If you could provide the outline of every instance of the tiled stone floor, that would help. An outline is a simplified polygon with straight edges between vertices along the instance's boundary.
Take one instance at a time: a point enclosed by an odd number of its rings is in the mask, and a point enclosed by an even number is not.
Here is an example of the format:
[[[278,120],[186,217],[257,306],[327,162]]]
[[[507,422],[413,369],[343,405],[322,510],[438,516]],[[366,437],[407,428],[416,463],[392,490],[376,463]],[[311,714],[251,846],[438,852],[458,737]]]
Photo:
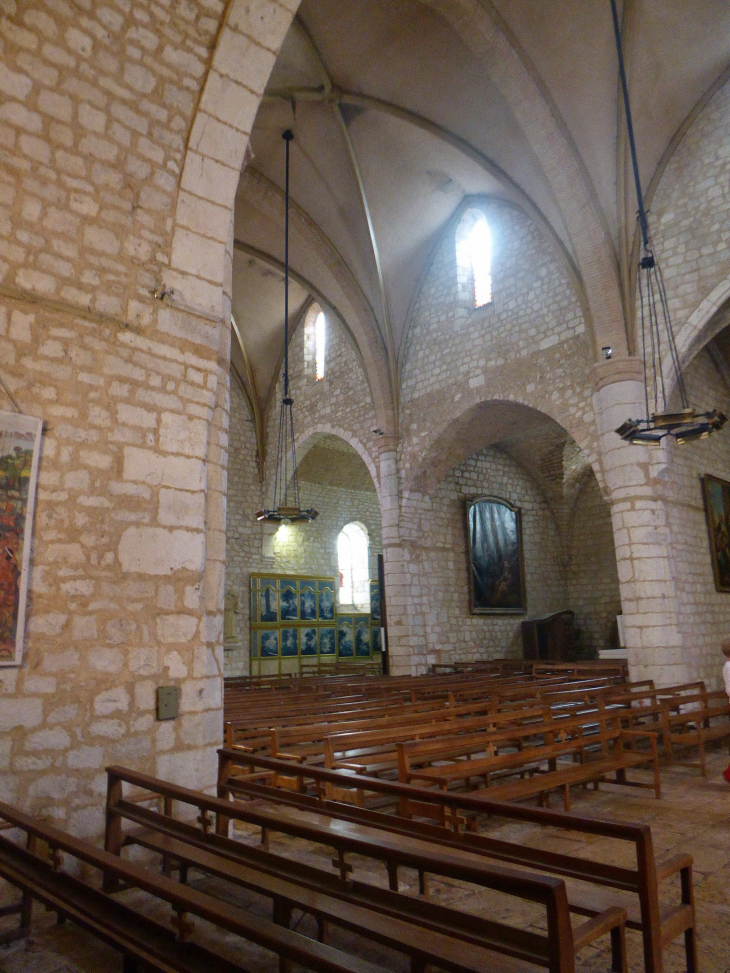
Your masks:
[[[710,756],[708,778],[700,778],[698,770],[676,766],[662,769],[663,799],[657,802],[650,792],[602,785],[600,792],[577,790],[573,791],[573,810],[578,814],[651,824],[656,856],[661,859],[683,852],[693,854],[701,973],[730,973],[730,788],[720,777],[727,761],[726,753],[717,751]],[[40,915],[32,939],[0,949],[0,973],[115,973],[122,968],[117,954],[75,928],[54,926],[51,917]],[[567,852],[574,848],[583,856],[620,863],[616,856],[616,843],[550,829],[539,833],[535,826],[495,822],[486,826],[491,833],[513,840]],[[540,918],[530,906],[516,904],[505,897],[483,896],[452,882],[432,883],[431,894],[436,899],[521,926],[539,928]],[[390,970],[406,973],[407,965],[403,958],[385,948],[375,947],[350,935],[334,933],[332,944],[358,948],[360,954]],[[277,966],[272,957],[250,946],[242,950],[229,940],[226,944],[228,954],[237,957],[253,973],[276,973]],[[332,856],[322,849],[283,838],[271,848],[323,867]],[[603,973],[610,968],[607,942],[584,949],[579,956],[578,973]],[[683,973],[685,967],[680,940],[665,949],[665,973]],[[628,931],[630,973],[643,971],[640,934]],[[381,885],[386,883],[383,868],[355,861],[355,873]],[[262,915],[270,915],[266,901],[243,890],[236,897],[241,904]],[[217,892],[215,880],[201,879],[194,884],[213,893]],[[298,929],[313,934],[313,922],[307,916],[299,921]],[[256,840],[243,834],[241,840]]]

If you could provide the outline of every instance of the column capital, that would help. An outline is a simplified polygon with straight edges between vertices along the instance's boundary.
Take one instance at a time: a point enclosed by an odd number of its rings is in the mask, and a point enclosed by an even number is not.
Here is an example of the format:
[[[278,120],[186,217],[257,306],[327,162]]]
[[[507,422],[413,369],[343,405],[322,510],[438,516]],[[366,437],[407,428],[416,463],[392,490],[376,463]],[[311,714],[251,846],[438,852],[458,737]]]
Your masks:
[[[642,359],[634,356],[629,357],[615,358],[598,362],[593,365],[589,372],[588,377],[595,391],[599,391],[609,385],[627,381],[636,381],[643,382],[644,375]]]
[[[390,452],[397,452],[398,444],[398,439],[395,435],[383,434],[377,438],[377,447],[380,455]]]

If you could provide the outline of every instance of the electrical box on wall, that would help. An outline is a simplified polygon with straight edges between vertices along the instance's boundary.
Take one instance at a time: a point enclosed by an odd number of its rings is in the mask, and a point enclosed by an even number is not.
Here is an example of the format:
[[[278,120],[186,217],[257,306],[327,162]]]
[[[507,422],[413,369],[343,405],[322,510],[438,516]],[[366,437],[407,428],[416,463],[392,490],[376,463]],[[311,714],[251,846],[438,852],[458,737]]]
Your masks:
[[[173,686],[162,686],[157,688],[157,720],[164,720],[175,719],[179,713],[179,707],[180,691],[179,687]]]

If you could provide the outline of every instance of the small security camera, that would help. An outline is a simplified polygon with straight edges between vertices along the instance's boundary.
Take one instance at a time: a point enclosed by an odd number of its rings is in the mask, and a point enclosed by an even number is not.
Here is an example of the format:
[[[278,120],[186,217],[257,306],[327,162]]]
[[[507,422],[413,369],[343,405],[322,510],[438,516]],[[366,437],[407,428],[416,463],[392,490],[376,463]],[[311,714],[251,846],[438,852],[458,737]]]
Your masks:
[[[609,346],[602,347],[602,352],[605,359],[608,360],[612,358],[612,348],[613,347]]]

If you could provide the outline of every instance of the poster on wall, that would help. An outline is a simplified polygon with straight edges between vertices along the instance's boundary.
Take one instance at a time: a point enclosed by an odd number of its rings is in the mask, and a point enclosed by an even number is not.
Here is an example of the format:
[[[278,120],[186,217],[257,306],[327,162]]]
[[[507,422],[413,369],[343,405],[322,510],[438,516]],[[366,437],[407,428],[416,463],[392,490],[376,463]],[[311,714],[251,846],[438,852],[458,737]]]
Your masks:
[[[28,582],[34,506],[42,427],[42,419],[14,413],[0,413],[0,666],[19,666],[22,661],[24,642]]]
[[[521,521],[521,510],[505,500],[494,497],[480,497],[467,502],[467,536],[470,609],[472,614],[501,614],[522,613],[526,611],[526,606]]]
[[[711,559],[716,590],[722,592],[730,592],[730,482],[711,475],[701,477],[709,540]]]

